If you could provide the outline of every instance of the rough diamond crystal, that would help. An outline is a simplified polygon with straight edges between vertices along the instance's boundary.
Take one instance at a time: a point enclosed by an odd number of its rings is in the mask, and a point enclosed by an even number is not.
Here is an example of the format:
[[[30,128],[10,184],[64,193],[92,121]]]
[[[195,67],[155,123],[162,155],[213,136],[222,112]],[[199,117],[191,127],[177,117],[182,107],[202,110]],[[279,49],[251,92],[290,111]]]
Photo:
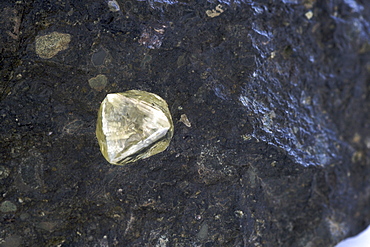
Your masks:
[[[142,159],[146,158],[163,151],[167,148],[173,135],[174,127],[167,103],[160,96],[148,92],[136,90],[132,90],[121,93],[108,94],[101,104],[98,116],[96,131],[96,135],[103,155],[109,163],[117,165],[122,165]]]

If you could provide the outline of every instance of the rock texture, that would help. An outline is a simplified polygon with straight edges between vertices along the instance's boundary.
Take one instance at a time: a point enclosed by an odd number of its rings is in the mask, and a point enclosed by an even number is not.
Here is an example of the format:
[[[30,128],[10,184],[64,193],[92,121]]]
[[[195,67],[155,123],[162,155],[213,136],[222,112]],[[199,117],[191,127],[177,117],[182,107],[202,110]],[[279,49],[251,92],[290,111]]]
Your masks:
[[[0,104],[0,169],[1,215],[0,238],[3,246],[313,246],[334,246],[337,242],[362,230],[370,223],[370,145],[369,122],[370,96],[369,92],[370,64],[369,3],[365,1],[223,1],[219,2],[155,1],[51,1],[27,0],[0,2],[1,99]],[[174,122],[174,136],[167,150],[152,157],[123,166],[112,166],[102,157],[95,135],[96,120],[100,103],[108,93],[121,92],[133,89],[148,91],[160,95],[168,103]],[[54,56],[40,57],[37,53],[37,39],[55,32],[68,35],[69,44],[57,52],[48,50]],[[105,83],[95,88],[91,86],[91,78],[106,76]]]

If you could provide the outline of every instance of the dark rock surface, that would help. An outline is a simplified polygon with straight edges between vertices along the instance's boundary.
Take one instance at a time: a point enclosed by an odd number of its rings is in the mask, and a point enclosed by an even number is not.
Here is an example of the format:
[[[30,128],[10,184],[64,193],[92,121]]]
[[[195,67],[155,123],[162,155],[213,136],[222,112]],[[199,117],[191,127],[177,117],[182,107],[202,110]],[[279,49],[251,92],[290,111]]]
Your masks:
[[[364,229],[370,222],[370,92],[370,7],[368,1],[337,0],[215,2],[161,1],[59,1],[27,0],[0,2],[0,90],[0,115],[0,246],[326,246],[330,246]],[[175,133],[169,148],[162,153],[126,166],[110,166],[101,155],[95,136],[95,123],[100,103],[107,93],[127,91],[131,89],[145,90],[159,95],[168,102],[175,124]],[[70,42],[65,41],[57,54],[46,60],[36,53],[35,39],[53,32],[70,35]],[[108,81],[94,83],[94,89],[88,83],[99,75],[104,75]],[[191,128],[179,121],[183,113],[187,115]]]

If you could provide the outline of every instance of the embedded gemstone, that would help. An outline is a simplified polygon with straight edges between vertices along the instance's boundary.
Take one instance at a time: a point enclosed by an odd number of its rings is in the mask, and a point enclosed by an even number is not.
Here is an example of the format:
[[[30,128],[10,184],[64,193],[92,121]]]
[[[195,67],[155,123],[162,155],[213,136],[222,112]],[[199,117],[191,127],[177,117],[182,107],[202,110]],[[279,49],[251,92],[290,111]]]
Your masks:
[[[108,94],[101,104],[99,112],[96,130],[96,134],[102,154],[109,163],[117,165],[122,165],[149,157],[165,150],[168,146],[173,135],[174,127],[167,103],[160,96],[148,92],[136,90],[132,90],[121,93]]]

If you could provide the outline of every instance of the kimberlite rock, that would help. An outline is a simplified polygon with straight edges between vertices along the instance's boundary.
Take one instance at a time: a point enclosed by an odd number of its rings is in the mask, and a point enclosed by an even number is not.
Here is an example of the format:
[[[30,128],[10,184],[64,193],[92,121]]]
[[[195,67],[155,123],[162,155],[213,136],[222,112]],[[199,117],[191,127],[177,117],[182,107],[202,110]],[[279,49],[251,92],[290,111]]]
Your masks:
[[[143,246],[170,247],[196,246],[249,247],[332,247],[343,239],[357,234],[370,224],[370,37],[370,1],[329,0],[325,1],[229,1],[172,1],[154,0],[132,1],[75,0],[52,1],[29,0],[25,1],[0,1],[0,247],[43,246],[112,246],[139,247]],[[97,135],[104,156],[110,163],[123,165],[107,165],[96,139],[96,126],[99,107],[104,99],[100,112]],[[166,102],[153,94],[129,89],[141,89],[159,94]],[[160,154],[139,160],[163,150]]]
[[[102,154],[110,164],[121,165],[154,155],[165,150],[168,146],[173,134],[173,125],[171,116],[166,102],[157,95],[148,92],[136,90],[132,90],[121,93],[108,94],[102,103],[99,111],[96,132]]]

